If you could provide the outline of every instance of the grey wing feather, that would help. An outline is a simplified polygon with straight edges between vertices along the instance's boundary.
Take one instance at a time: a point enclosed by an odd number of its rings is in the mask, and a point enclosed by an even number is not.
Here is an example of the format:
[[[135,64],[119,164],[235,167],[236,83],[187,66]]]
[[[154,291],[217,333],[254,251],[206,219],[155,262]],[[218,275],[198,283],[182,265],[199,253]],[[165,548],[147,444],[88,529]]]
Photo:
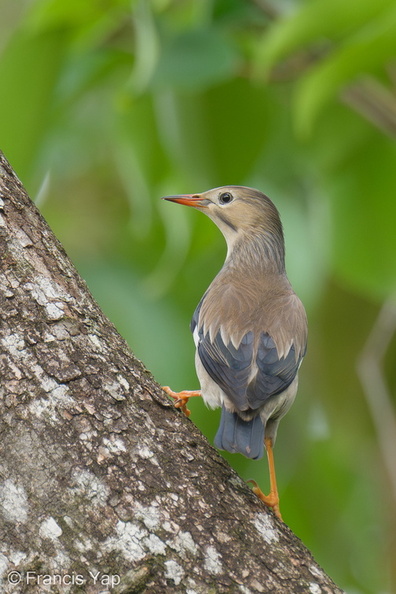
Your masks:
[[[195,310],[193,316],[191,320],[190,327],[191,333],[193,334],[196,327],[197,327],[199,316],[200,311],[202,303],[205,297],[206,293],[205,293],[203,297],[202,297]]]
[[[239,410],[245,410],[250,407],[246,400],[246,388],[251,371],[251,367],[253,351],[253,333],[249,332],[243,338],[238,348],[234,347],[231,342],[225,345],[219,331],[212,342],[208,333],[204,336],[201,328],[199,335],[198,352],[201,361],[205,369],[210,376],[223,390]]]
[[[248,386],[247,393],[247,397],[250,407],[255,409],[261,406],[269,397],[283,392],[293,381],[298,371],[302,359],[305,354],[305,350],[298,359],[296,357],[294,345],[292,345],[287,355],[284,357],[279,358],[276,346],[274,340],[266,333],[262,333],[258,349],[256,360],[258,370],[255,376]]]

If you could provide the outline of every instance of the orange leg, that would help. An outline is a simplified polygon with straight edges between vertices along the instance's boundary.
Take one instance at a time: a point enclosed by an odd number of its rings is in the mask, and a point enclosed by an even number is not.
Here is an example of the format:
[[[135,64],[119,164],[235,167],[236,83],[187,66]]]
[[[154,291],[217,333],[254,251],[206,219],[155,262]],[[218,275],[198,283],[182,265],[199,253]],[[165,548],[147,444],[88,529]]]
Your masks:
[[[174,392],[171,388],[167,386],[163,386],[162,388],[171,398],[175,400],[175,407],[181,409],[188,418],[192,412],[187,408],[188,399],[192,397],[201,396],[201,391],[198,390],[194,391],[187,390],[179,392]]]
[[[282,521],[282,518],[279,507],[279,498],[276,479],[275,466],[274,460],[272,439],[266,437],[264,441],[266,449],[269,469],[270,481],[270,491],[269,495],[265,495],[258,486],[256,482],[252,480],[246,481],[254,485],[253,491],[267,506],[272,508],[276,516]]]

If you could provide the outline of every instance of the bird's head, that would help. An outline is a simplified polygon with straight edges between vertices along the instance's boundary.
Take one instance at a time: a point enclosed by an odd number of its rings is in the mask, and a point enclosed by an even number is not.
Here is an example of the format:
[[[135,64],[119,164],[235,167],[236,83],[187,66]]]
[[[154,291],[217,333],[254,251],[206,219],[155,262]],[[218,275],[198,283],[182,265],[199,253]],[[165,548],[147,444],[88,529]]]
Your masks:
[[[227,242],[229,253],[239,239],[245,240],[260,237],[269,239],[283,245],[283,233],[279,213],[272,201],[260,191],[249,187],[229,185],[212,189],[199,194],[188,194],[163,197],[167,200],[193,207],[203,212],[213,220],[222,232]]]

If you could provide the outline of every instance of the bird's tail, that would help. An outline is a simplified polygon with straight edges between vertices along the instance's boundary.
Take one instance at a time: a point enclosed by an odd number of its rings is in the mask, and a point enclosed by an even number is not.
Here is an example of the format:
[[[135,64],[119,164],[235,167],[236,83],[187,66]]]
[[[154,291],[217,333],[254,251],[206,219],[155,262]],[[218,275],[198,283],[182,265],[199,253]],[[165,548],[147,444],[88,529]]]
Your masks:
[[[215,438],[214,443],[217,448],[228,451],[232,453],[240,453],[249,458],[258,459],[262,457],[264,453],[264,425],[259,415],[248,421],[243,420],[237,413],[231,413],[223,406],[222,411],[220,425]]]

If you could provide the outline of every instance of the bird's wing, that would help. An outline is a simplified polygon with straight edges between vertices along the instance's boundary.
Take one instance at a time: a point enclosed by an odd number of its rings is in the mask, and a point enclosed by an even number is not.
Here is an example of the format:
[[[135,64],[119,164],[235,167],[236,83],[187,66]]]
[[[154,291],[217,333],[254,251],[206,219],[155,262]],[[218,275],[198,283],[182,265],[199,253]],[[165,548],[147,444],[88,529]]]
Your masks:
[[[256,359],[257,371],[247,387],[247,400],[251,409],[257,409],[271,396],[281,393],[292,383],[295,378],[304,355],[305,351],[302,352],[299,357],[296,357],[295,348],[292,344],[287,354],[280,358],[274,341],[270,335],[266,333],[262,333],[260,337]]]
[[[267,399],[276,394],[283,392],[294,380],[305,352],[305,348],[297,357],[293,343],[286,354],[280,357],[273,338],[267,333],[261,333],[256,349],[253,332],[249,331],[245,334],[237,347],[230,341],[225,342],[220,329],[213,338],[208,331],[205,335],[202,326],[198,327],[199,312],[202,301],[196,309],[191,325],[191,330],[195,334],[198,354],[205,369],[210,376],[222,389],[238,410],[256,409],[263,405]]]
[[[225,345],[220,330],[216,335],[212,341],[208,332],[204,337],[202,330],[201,331],[197,347],[199,357],[205,369],[210,376],[221,388],[239,410],[246,410],[249,406],[246,399],[246,390],[251,373],[251,369],[253,350],[253,333],[249,332],[243,338],[237,349],[231,342]]]
[[[244,336],[237,349],[231,342],[225,344],[220,329],[212,339],[208,331],[205,335],[203,326],[198,325],[201,306],[207,294],[205,294],[198,305],[195,311],[191,322],[190,329],[193,334],[198,354],[203,365],[206,371],[216,384],[220,386],[225,393],[240,411],[249,407],[246,402],[246,388],[251,370],[251,365],[253,353],[253,333],[249,332]]]
[[[194,312],[190,325],[190,329],[193,336],[195,332],[198,324],[199,315],[201,307],[201,306],[206,295],[206,292],[203,297],[201,299]]]

